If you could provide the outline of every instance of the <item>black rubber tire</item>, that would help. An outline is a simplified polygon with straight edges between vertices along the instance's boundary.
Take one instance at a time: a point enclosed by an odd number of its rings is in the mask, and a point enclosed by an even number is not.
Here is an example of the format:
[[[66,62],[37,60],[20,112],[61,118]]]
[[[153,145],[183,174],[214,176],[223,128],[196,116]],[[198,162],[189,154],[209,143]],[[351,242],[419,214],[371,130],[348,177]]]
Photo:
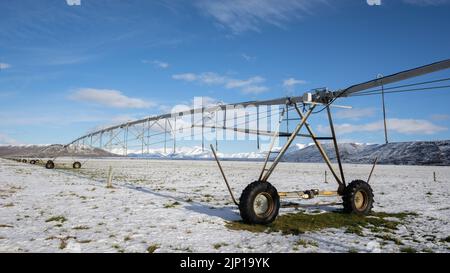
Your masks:
[[[26,159],[22,159],[22,163],[27,163],[27,160]]]
[[[360,215],[368,215],[371,211],[373,207],[374,198],[373,190],[369,184],[362,180],[355,180],[348,184],[345,189],[342,197],[344,209],[344,212],[348,213],[352,213]],[[358,208],[355,203],[355,195],[359,192],[363,193],[364,199],[362,207]]]
[[[36,164],[36,161],[35,160],[30,160],[30,164],[34,164],[32,165]]]
[[[74,162],[73,164],[73,168],[76,169],[80,169],[81,167],[81,163],[79,162]]]
[[[53,161],[52,160],[48,160],[45,166],[46,169],[54,169],[55,165]]]
[[[265,182],[255,181],[248,185],[243,191],[240,198],[239,206],[240,214],[242,218],[244,223],[251,224],[268,224],[274,221],[278,214],[280,206],[280,199],[276,188],[269,183]],[[254,207],[254,203],[256,198],[259,194],[263,194],[266,196],[269,206],[267,213],[263,215],[259,215],[255,212]]]

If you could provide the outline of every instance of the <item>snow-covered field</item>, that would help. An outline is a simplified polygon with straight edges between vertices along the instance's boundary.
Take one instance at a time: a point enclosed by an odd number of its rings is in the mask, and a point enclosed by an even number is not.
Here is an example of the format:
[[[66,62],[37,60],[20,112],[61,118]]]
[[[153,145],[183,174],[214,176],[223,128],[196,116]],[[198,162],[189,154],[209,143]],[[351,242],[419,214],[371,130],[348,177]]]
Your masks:
[[[228,229],[226,222],[240,220],[237,208],[232,204],[215,162],[211,161],[115,159],[97,159],[86,162],[80,170],[62,169],[48,170],[42,167],[0,159],[0,252],[144,252],[148,250],[158,252],[344,252],[352,251],[365,252],[397,252],[406,247],[419,251],[450,252],[448,237],[450,233],[450,167],[398,166],[381,165],[377,167],[371,181],[375,194],[375,212],[415,212],[419,215],[406,219],[393,234],[396,240],[385,240],[372,231],[365,228],[362,236],[352,233],[346,233],[344,229],[328,229],[296,235],[284,235],[280,233],[256,233]],[[325,164],[311,163],[281,163],[269,181],[280,191],[301,190],[315,188],[336,190],[335,182],[324,183]],[[247,184],[255,180],[261,167],[261,162],[239,162],[225,161],[223,166],[237,197]],[[371,165],[346,165],[346,179],[367,178]],[[113,189],[106,188],[106,179],[109,166],[113,168]],[[320,210],[330,211],[341,207],[316,207],[307,208],[306,212],[316,213]],[[340,201],[336,199],[314,199],[304,203]],[[282,208],[281,214],[293,212],[295,208]],[[433,182],[433,172],[436,172],[437,182]],[[299,240],[310,242],[299,246]]]

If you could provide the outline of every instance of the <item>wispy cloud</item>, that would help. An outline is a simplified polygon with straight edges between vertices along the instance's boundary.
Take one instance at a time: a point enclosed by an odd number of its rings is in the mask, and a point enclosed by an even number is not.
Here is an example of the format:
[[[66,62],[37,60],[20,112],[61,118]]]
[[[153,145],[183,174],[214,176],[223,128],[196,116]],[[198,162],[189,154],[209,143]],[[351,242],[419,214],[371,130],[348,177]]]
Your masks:
[[[256,58],[256,57],[248,55],[249,54],[243,53],[241,55],[242,58],[249,62],[255,60]]]
[[[387,120],[387,127],[389,131],[393,131],[398,133],[410,135],[431,135],[440,132],[448,130],[448,128],[440,126],[434,124],[429,121],[421,119],[402,119],[392,118]],[[360,132],[381,132],[384,127],[382,120],[374,122],[365,124],[352,124],[348,123],[335,125],[336,131],[340,134],[346,134]],[[323,133],[329,132],[329,127],[323,126],[319,126],[318,130]]]
[[[375,115],[376,109],[374,108],[354,108],[350,109],[346,109],[336,112],[335,117],[338,119],[352,119],[357,120],[363,118],[372,117]]]
[[[66,0],[67,5],[72,6],[77,5],[77,6],[81,5],[81,0]]]
[[[313,8],[318,4],[325,3],[325,0],[236,0],[220,1],[198,0],[195,5],[205,14],[211,17],[220,25],[229,29],[236,34],[248,31],[260,31],[261,25],[268,24],[284,28],[284,24],[292,20],[300,18],[306,14],[310,14]]]
[[[434,114],[433,116],[432,114],[430,118],[435,121],[445,121],[450,120],[450,115],[444,114]]]
[[[176,80],[180,80],[192,82],[197,80],[197,75],[192,73],[185,73],[181,74],[178,74],[172,75],[172,78]]]
[[[157,60],[150,61],[148,60],[142,60],[142,63],[147,64],[153,64],[155,67],[165,69],[169,67],[170,66],[169,63],[163,61]]]
[[[82,88],[78,90],[71,94],[70,99],[80,101],[97,104],[110,107],[117,108],[146,108],[150,107],[154,105],[154,103],[138,98],[133,98],[125,96],[121,91],[109,89]]]
[[[176,80],[180,80],[188,82],[197,82],[201,84],[222,86],[227,89],[236,89],[240,90],[243,94],[257,94],[270,90],[267,86],[261,85],[265,82],[265,78],[258,76],[254,76],[247,79],[239,79],[233,78],[223,75],[218,74],[213,72],[198,73],[200,74],[190,73],[178,74],[172,75],[172,78]]]
[[[11,65],[7,63],[1,63],[0,61],[0,69],[7,69],[11,67]]]
[[[0,144],[9,144],[7,145],[12,144],[10,145],[18,144],[18,141],[12,138],[5,134],[1,133],[0,134]]]
[[[259,94],[265,92],[269,90],[269,88],[265,86],[260,86],[250,85],[242,88],[241,91],[245,94]]]
[[[245,80],[231,79],[228,82],[227,80],[226,87],[229,88],[241,88],[251,86],[262,83],[266,80],[265,79],[259,76],[255,76]]]
[[[305,84],[308,83],[304,80],[301,80],[297,79],[290,77],[292,78],[290,78],[283,80],[283,86],[287,88],[290,88],[296,86],[294,85]]]

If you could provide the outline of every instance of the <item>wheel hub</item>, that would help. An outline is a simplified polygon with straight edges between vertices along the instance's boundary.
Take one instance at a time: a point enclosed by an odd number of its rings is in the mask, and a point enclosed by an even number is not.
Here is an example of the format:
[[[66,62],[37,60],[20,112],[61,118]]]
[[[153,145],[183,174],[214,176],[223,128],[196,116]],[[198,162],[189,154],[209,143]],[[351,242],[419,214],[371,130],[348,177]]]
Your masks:
[[[359,192],[356,192],[354,199],[355,208],[359,210],[363,210],[365,207],[367,202],[366,201],[367,199],[365,195],[362,191],[357,191]]]
[[[273,208],[273,201],[271,196],[267,193],[259,193],[255,198],[253,206],[254,211],[257,216],[262,217],[270,213]]]

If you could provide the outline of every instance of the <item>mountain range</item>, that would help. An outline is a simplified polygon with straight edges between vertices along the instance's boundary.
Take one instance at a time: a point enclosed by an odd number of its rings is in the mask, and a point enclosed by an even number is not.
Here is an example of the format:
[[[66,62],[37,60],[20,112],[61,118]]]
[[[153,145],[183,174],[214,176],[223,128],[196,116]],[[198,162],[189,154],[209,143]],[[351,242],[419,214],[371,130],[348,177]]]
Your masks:
[[[342,162],[354,164],[372,164],[376,157],[378,164],[409,165],[437,165],[450,166],[450,140],[444,140],[440,141],[427,141],[399,142],[384,144],[342,143],[338,145],[340,152]],[[5,157],[12,156],[35,157],[74,156],[81,157],[118,157],[121,152],[117,151],[108,152],[102,149],[88,146],[79,146],[71,145],[64,147],[58,144],[53,145],[0,145],[0,156]],[[206,149],[203,151],[201,147],[196,146],[194,147],[182,147],[178,149],[176,153],[164,153],[162,149],[153,149],[143,154],[131,151],[127,156],[132,158],[171,159],[208,160],[213,158],[212,152]],[[282,160],[286,162],[301,162],[318,163],[324,161],[314,144],[294,144],[287,151]],[[261,161],[266,157],[267,152],[259,151],[246,153],[218,153],[220,160],[244,160]],[[333,143],[323,143],[323,148],[328,155],[331,161],[336,162]],[[271,155],[272,160],[276,155],[276,152]]]

